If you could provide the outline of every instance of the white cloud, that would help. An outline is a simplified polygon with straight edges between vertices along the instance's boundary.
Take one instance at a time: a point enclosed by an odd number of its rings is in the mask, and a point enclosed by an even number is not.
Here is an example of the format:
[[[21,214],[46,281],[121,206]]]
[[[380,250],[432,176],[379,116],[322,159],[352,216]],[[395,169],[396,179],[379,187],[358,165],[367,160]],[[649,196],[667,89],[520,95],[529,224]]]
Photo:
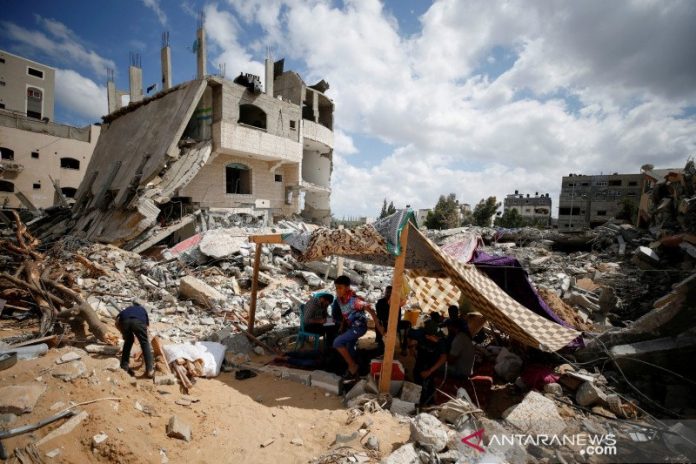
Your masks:
[[[209,4],[204,8],[206,36],[212,46],[209,50],[208,56],[214,56],[211,61],[217,68],[217,64],[224,64],[227,78],[233,79],[241,72],[251,73],[260,76],[262,81],[264,80],[264,65],[259,61],[255,61],[240,43],[238,39],[241,29],[235,17],[228,11],[220,10],[216,4]]]
[[[156,15],[159,21],[162,26],[167,26],[167,17],[160,5],[159,0],[142,0],[143,4],[148,8],[152,10]]]
[[[255,42],[272,45],[277,52],[305,65],[307,83],[324,78],[332,84],[329,94],[337,104],[332,205],[336,215],[376,214],[384,197],[416,207],[432,206],[440,194],[455,192],[462,201],[473,203],[488,195],[502,196],[517,189],[525,193],[551,193],[556,205],[562,176],[569,173],[636,172],[646,161],[661,167],[683,165],[686,157],[696,152],[695,118],[678,119],[684,107],[696,105],[696,28],[696,10],[688,0],[665,2],[633,1],[510,1],[506,2],[438,0],[420,17],[421,32],[407,36],[400,34],[398,23],[377,0],[335,2],[294,0],[265,2],[258,0],[227,0],[237,17],[220,6],[209,7],[217,18],[216,41],[227,60],[256,65],[242,38],[245,25],[258,24],[265,34]],[[367,168],[356,167],[349,156],[357,151],[347,133],[380,139],[396,147],[391,155]],[[494,79],[483,73],[496,46],[514,53],[517,58],[512,67]],[[579,106],[573,109],[561,96],[572,96]]]
[[[85,67],[99,76],[105,76],[107,68],[115,69],[115,64],[112,60],[104,58],[94,51],[87,49],[80,39],[66,26],[61,22],[36,15],[36,19],[39,25],[45,32],[27,29],[10,22],[4,21],[0,23],[4,28],[6,36],[26,49],[32,52],[37,52],[50,57],[60,63],[68,65]]]
[[[92,80],[83,76],[75,71],[66,69],[56,69],[56,84],[55,92],[57,103],[63,106],[67,113],[77,120],[88,120],[93,122],[98,120],[107,113],[107,95],[106,88],[97,84]]]
[[[352,138],[341,129],[336,129],[334,132],[334,148],[335,152],[341,155],[349,155],[353,154],[358,153],[358,149],[355,146]]]

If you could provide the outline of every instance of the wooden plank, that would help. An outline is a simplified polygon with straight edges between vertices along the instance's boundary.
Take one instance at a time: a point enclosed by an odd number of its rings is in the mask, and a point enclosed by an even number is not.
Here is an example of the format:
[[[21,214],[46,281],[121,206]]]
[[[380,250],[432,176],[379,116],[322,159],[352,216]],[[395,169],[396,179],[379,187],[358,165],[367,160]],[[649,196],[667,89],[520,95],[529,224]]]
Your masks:
[[[252,281],[251,297],[249,315],[248,326],[247,330],[251,335],[253,332],[257,300],[259,271],[261,254],[262,254],[262,243],[256,243],[256,247],[254,261]]]
[[[248,238],[250,242],[259,244],[264,243],[279,243],[277,244],[283,243],[282,236],[281,234],[269,234],[267,235],[253,235]]]
[[[396,257],[392,283],[392,293],[390,299],[390,306],[384,354],[379,383],[379,390],[383,393],[388,393],[390,388],[392,369],[398,327],[398,318],[399,308],[401,301],[401,291],[404,281],[405,263],[407,250],[408,236],[408,232],[410,228],[410,222],[403,229],[400,236],[401,254]]]

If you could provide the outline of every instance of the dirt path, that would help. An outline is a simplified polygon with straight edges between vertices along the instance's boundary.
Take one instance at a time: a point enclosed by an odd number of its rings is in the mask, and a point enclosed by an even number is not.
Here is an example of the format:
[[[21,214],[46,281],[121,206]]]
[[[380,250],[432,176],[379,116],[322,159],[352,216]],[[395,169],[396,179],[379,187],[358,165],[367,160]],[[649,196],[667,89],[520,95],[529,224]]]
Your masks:
[[[89,377],[67,382],[54,378],[47,369],[55,368],[55,359],[72,348],[50,350],[47,356],[36,360],[20,361],[13,367],[0,373],[0,386],[41,382],[48,387],[31,414],[20,415],[10,428],[32,423],[56,413],[51,407],[57,402],[81,402],[96,398],[112,396],[123,398],[121,402],[105,401],[82,407],[90,417],[68,435],[49,441],[40,447],[41,455],[56,448],[60,449],[60,456],[45,461],[70,463],[95,462],[143,463],[209,463],[295,463],[306,462],[330,449],[337,433],[350,434],[358,430],[363,421],[361,417],[349,425],[345,425],[348,415],[339,398],[321,390],[262,374],[255,378],[239,381],[227,372],[214,379],[200,379],[189,395],[200,400],[186,407],[176,404],[183,396],[177,386],[156,386],[149,380],[139,379],[133,383],[131,378],[121,370],[110,371],[105,368],[114,364],[114,359],[97,359],[83,355]],[[400,423],[389,414],[383,412],[372,415],[371,433],[377,436],[381,444],[381,452],[386,455],[408,439],[408,426]],[[189,443],[167,437],[165,427],[171,415],[176,415],[193,428],[193,439]],[[8,451],[39,439],[62,423],[58,422],[33,433],[4,441]],[[109,438],[93,450],[91,437],[103,431]],[[135,408],[136,401],[146,409],[151,408],[154,415],[149,415]],[[359,450],[363,446],[356,440],[349,444]],[[302,439],[302,445],[290,444],[294,438]],[[262,449],[260,445],[272,438],[273,443]]]

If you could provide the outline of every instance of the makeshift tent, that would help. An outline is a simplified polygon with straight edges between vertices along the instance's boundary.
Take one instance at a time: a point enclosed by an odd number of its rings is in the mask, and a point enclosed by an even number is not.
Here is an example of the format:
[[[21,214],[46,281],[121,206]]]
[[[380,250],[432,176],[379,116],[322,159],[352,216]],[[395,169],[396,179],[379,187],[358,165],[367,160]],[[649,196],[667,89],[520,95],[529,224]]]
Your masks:
[[[257,243],[284,243],[290,245],[295,256],[301,262],[315,261],[329,256],[336,255],[368,263],[395,267],[392,288],[400,288],[405,277],[424,308],[442,309],[444,300],[453,286],[465,294],[475,308],[500,329],[519,342],[544,351],[558,351],[580,335],[578,331],[565,327],[526,308],[512,298],[484,273],[471,264],[460,262],[445,253],[418,230],[412,210],[402,210],[373,224],[360,226],[354,229],[332,229],[320,228],[310,232],[300,232],[250,237],[251,241]],[[380,390],[388,391],[396,333],[396,320],[398,316],[399,297],[398,292],[394,292],[390,301],[390,312],[382,374],[380,378]],[[253,329],[255,315],[258,267],[261,247],[257,245],[248,328]]]

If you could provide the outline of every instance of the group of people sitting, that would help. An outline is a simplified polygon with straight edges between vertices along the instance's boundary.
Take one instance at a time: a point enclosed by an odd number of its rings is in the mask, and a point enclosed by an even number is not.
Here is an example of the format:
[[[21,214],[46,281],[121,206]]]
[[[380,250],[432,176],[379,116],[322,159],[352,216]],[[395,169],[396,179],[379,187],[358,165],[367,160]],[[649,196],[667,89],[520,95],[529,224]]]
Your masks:
[[[408,347],[415,349],[416,357],[414,372],[414,382],[423,385],[421,403],[431,401],[435,388],[434,378],[440,376],[461,379],[471,377],[475,358],[474,341],[485,323],[484,316],[468,308],[460,314],[459,306],[449,306],[447,319],[443,320],[438,312],[432,312],[421,328],[411,328],[410,322],[402,319],[401,308],[399,308],[397,332],[400,338],[401,353],[405,355]],[[380,349],[384,351],[384,336],[388,325],[390,302],[392,291],[391,285],[386,288],[383,297],[376,303],[376,310],[352,291],[350,277],[340,276],[335,281],[335,296],[328,293],[315,294],[304,306],[304,331],[324,336],[326,347],[333,347],[348,366],[343,378],[348,382],[357,379],[359,368],[356,353],[357,342],[367,331],[367,312],[375,322],[376,341]],[[400,307],[405,302],[400,298]]]

